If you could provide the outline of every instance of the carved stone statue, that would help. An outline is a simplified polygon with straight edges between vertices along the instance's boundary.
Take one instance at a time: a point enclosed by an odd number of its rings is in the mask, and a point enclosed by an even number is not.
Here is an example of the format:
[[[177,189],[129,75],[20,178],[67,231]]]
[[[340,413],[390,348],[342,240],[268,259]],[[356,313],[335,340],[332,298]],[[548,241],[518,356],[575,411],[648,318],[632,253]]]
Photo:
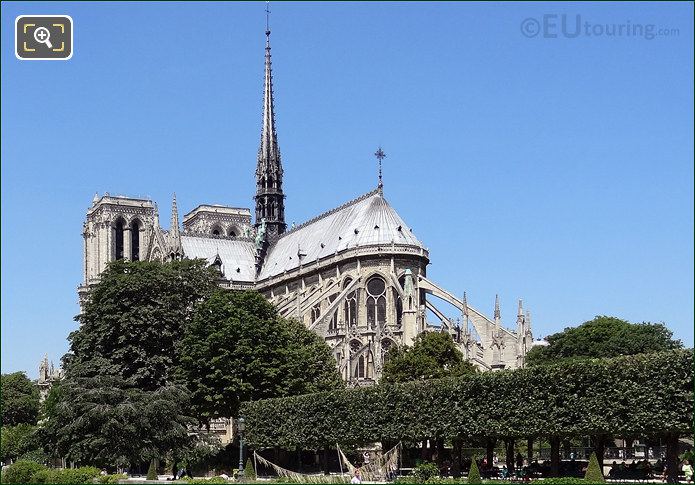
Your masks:
[[[259,250],[262,248],[264,241],[265,243],[266,229],[266,219],[262,218],[260,227],[259,227],[255,240],[256,249]]]

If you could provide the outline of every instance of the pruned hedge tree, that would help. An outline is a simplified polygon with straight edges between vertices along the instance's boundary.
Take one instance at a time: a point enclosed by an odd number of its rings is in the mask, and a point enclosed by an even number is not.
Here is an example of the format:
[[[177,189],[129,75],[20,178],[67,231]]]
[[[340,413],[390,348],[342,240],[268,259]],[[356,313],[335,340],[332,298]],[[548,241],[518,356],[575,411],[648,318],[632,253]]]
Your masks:
[[[560,438],[576,436],[648,435],[677,440],[678,435],[692,432],[693,406],[693,350],[677,350],[668,352],[620,357],[612,359],[594,359],[421,382],[384,385],[243,403],[241,410],[247,424],[246,440],[254,448],[279,447],[286,449],[310,449],[340,444],[360,444],[381,441],[436,439],[521,438],[542,437],[558,443]]]

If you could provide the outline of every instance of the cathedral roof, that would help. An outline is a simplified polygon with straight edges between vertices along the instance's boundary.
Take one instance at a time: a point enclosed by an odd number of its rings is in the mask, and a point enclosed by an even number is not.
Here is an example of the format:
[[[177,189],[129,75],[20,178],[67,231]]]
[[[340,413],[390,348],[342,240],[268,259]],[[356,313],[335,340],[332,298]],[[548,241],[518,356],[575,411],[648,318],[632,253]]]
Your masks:
[[[392,243],[425,249],[423,245],[415,236],[395,210],[388,203],[381,192],[377,189],[332,210],[322,214],[292,229],[281,236],[269,249],[257,280],[262,280],[297,268],[300,262],[305,265],[339,252],[358,247],[373,245],[388,245]]]
[[[218,254],[222,262],[222,270],[225,278],[233,281],[248,282],[253,282],[255,274],[255,246],[253,241],[249,239],[239,239],[219,238],[197,235],[188,235],[184,233],[181,237],[184,253],[189,259],[200,258],[207,260],[211,264]]]

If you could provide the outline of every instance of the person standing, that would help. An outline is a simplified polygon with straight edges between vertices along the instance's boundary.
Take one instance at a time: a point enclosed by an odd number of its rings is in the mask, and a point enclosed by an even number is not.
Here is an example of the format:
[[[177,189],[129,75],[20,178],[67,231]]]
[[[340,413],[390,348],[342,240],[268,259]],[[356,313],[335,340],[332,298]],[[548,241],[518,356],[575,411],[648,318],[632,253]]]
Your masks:
[[[355,471],[350,483],[353,484],[361,484],[360,470],[358,467]]]
[[[693,475],[694,471],[692,465],[686,460],[683,461],[682,469],[683,473],[684,473],[686,482],[689,483],[693,480]]]

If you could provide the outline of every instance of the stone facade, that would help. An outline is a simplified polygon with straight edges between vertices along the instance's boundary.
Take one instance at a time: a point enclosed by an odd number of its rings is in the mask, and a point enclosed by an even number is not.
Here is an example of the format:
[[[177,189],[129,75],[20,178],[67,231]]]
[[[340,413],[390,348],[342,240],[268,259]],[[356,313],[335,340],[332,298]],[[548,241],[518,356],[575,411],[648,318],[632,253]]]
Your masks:
[[[255,221],[251,221],[251,209],[212,205],[199,205],[183,217],[183,231],[179,229],[178,207],[174,196],[169,232],[160,227],[156,205],[151,200],[107,195],[94,198],[84,225],[84,280],[79,289],[80,299],[88,298],[90,286],[97,282],[107,262],[119,259],[163,261],[182,258],[203,258],[222,272],[221,286],[232,289],[256,289],[275,305],[282,316],[296,318],[323,337],[331,349],[343,379],[355,385],[365,385],[378,381],[389,350],[396,346],[411,345],[418,334],[427,331],[448,332],[467,358],[483,370],[523,367],[526,353],[533,344],[530,317],[519,302],[515,328],[510,330],[502,324],[498,299],[491,319],[469,305],[465,293],[460,299],[427,278],[430,253],[385,199],[381,175],[376,189],[287,231],[285,220],[282,164],[276,135],[270,48],[270,31],[266,42],[263,120],[256,169]],[[454,306],[459,317],[451,320],[437,305],[442,302]],[[428,322],[428,315],[434,315],[437,324]],[[376,156],[384,158],[380,149]]]
[[[37,386],[39,390],[40,401],[43,402],[46,398],[53,384],[61,379],[63,374],[61,368],[55,369],[53,362],[49,362],[46,354],[39,365],[39,371],[37,383]]]

